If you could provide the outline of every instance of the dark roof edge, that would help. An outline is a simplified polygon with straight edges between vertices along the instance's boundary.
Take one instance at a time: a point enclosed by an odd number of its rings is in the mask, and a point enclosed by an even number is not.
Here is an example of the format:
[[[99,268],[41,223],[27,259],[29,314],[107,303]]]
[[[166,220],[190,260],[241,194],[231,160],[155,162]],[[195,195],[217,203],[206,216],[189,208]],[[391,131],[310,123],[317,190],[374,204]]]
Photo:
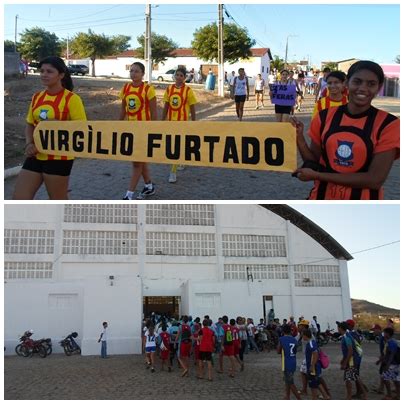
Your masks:
[[[343,247],[329,234],[318,225],[296,210],[285,204],[260,204],[260,206],[278,215],[284,219],[289,221],[297,227],[299,228],[315,240],[337,259],[352,260],[353,256]]]

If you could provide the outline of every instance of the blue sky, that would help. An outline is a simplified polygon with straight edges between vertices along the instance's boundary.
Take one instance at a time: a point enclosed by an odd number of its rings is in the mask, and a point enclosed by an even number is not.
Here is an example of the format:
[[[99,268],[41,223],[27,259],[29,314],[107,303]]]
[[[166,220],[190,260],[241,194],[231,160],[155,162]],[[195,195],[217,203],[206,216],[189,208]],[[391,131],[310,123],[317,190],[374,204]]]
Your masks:
[[[255,47],[269,47],[273,54],[284,58],[287,37],[289,36],[288,60],[300,60],[309,58],[310,62],[318,66],[321,61],[337,61],[351,58],[370,59],[380,63],[392,63],[400,51],[399,35],[400,31],[400,8],[398,4],[361,5],[339,4],[326,5],[310,4],[230,4],[224,4],[227,11],[237,24],[248,29],[249,35],[257,41]],[[96,32],[108,35],[124,34],[132,36],[131,45],[137,47],[136,37],[144,32],[144,4],[71,4],[67,5],[41,4],[15,4],[4,6],[4,39],[14,40],[14,29],[15,15],[18,15],[18,33],[34,26],[40,26],[54,33],[61,38],[91,29]],[[194,31],[202,26],[217,21],[217,4],[176,5],[166,4],[152,5],[152,31],[165,35],[172,39],[182,47],[190,47]],[[226,17],[225,22],[234,21]]]
[[[355,258],[348,263],[351,297],[370,301],[390,307],[400,308],[400,243],[358,254],[353,253],[399,240],[400,240],[400,210],[398,204],[329,204],[325,205],[301,204],[290,204],[290,206],[299,211],[324,229],[348,251]]]

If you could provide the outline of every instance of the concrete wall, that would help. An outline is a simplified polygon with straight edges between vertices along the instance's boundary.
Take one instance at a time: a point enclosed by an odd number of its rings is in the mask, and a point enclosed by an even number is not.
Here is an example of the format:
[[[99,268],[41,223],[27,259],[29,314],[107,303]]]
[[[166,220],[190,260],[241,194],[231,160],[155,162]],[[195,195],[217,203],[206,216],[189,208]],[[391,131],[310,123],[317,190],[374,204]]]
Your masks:
[[[52,337],[54,352],[63,352],[58,342],[73,331],[79,332],[78,340],[80,344],[83,336],[83,297],[84,291],[82,282],[60,282],[56,283],[49,281],[32,282],[28,281],[6,282],[4,286],[4,334],[6,354],[15,354],[14,349],[19,342],[19,338],[26,330],[33,329],[35,339]]]
[[[19,68],[20,54],[16,52],[4,52],[4,75],[6,76],[19,75]]]

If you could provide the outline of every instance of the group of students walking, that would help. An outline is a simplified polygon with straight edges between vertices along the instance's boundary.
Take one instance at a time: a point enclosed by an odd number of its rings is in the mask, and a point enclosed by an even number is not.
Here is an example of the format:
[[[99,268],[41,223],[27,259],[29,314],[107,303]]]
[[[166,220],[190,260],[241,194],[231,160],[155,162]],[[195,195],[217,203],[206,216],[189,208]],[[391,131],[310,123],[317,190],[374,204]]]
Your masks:
[[[216,371],[223,374],[226,366],[229,377],[234,378],[237,371],[244,371],[244,353],[250,350],[258,352],[254,339],[254,335],[260,326],[270,329],[277,323],[273,321],[265,325],[262,318],[260,325],[255,326],[252,319],[246,319],[240,316],[229,320],[228,316],[223,316],[214,324],[207,314],[201,323],[199,316],[192,322],[191,317],[183,316],[180,322],[174,321],[168,325],[165,320],[156,324],[149,319],[143,329],[145,359],[147,369],[154,373],[157,361],[156,354],[159,353],[162,372],[166,369],[171,372],[176,364],[182,369],[181,377],[189,377],[191,370],[190,362],[192,357],[196,368],[196,377],[202,380],[206,376],[209,381],[213,380],[214,361],[217,362]],[[290,321],[278,326],[279,337],[276,350],[281,356],[281,367],[285,388],[285,399],[290,399],[292,394],[298,399],[308,395],[309,388],[313,399],[331,399],[331,392],[323,374],[330,364],[330,359],[318,343],[316,336],[319,326],[316,319],[311,322],[301,317],[297,324],[291,316]],[[366,399],[368,394],[368,388],[361,378],[360,373],[363,356],[362,340],[355,328],[355,322],[351,319],[336,323],[341,337],[341,359],[339,365],[342,371],[347,400],[357,398]],[[373,391],[381,395],[386,388],[385,399],[399,398],[400,358],[400,349],[394,338],[394,325],[388,324],[383,330],[378,324],[372,328],[380,337],[380,357],[377,363],[379,365],[380,385]],[[301,389],[295,385],[294,374],[298,368],[301,380]],[[297,365],[297,350],[302,347],[302,359],[299,369]],[[394,395],[390,383],[394,383]],[[355,385],[356,393],[352,393]]]
[[[230,319],[226,316],[221,317],[215,324],[207,314],[202,321],[198,317],[193,321],[187,316],[182,316],[181,322],[174,321],[168,324],[164,321],[157,326],[151,320],[147,321],[143,329],[143,343],[147,368],[151,368],[151,372],[155,372],[156,360],[156,352],[160,351],[161,365],[161,371],[165,370],[167,365],[167,371],[171,372],[176,363],[182,368],[182,377],[189,376],[190,370],[190,358],[193,357],[194,363],[197,367],[197,378],[204,379],[206,369],[208,381],[213,381],[213,361],[218,359],[218,373],[224,373],[224,357],[228,358],[229,364],[229,377],[234,378],[236,370],[244,371],[244,354],[248,348],[248,342],[251,336],[251,321],[241,317]]]
[[[323,78],[326,86],[319,94],[308,133],[311,140],[308,144],[305,138],[303,121],[290,116],[291,107],[276,104],[276,121],[287,120],[295,127],[297,146],[305,164],[292,174],[301,181],[315,181],[308,199],[383,199],[383,185],[395,160],[399,158],[400,141],[399,118],[372,106],[371,102],[376,97],[384,83],[384,73],[379,65],[370,61],[359,61],[351,66],[346,77],[343,72],[331,72]],[[50,199],[68,199],[68,182],[73,163],[72,157],[38,153],[33,140],[33,133],[36,125],[42,120],[86,120],[86,113],[80,97],[72,92],[73,84],[67,68],[62,59],[55,57],[48,57],[39,63],[41,80],[46,89],[33,95],[27,116],[25,134],[26,139],[25,150],[26,159],[17,180],[13,199],[33,199],[40,186],[44,183]],[[156,94],[153,85],[142,82],[146,67],[137,61],[130,68],[131,83],[125,84],[120,93],[121,105],[119,120],[158,120]],[[196,120],[196,98],[192,89],[185,84],[186,71],[180,67],[175,74],[175,82],[166,89],[163,100],[164,104],[161,120],[181,121]],[[131,178],[123,200],[144,199],[153,195],[155,190],[148,164],[143,162],[133,162]],[[239,69],[239,75],[233,81],[237,118],[242,121],[244,113],[244,104],[249,98],[249,85],[244,69]],[[286,70],[281,73],[280,85],[291,84]],[[169,182],[177,181],[177,166],[171,168]],[[137,195],[134,191],[142,177],[144,182],[143,190]],[[256,90],[259,99],[261,90]]]

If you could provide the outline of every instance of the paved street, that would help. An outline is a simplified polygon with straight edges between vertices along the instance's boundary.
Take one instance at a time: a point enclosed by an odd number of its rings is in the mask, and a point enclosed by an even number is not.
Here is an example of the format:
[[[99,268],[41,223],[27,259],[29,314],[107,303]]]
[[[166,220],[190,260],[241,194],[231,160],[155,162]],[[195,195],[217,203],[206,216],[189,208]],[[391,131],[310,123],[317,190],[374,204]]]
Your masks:
[[[281,173],[261,171],[224,169],[199,167],[188,167],[177,173],[177,184],[168,184],[169,166],[165,164],[153,164],[151,168],[153,181],[156,185],[156,193],[152,198],[156,200],[299,200],[306,199],[312,186],[312,183],[304,183],[294,178],[288,173]],[[126,190],[130,177],[130,164],[126,162],[95,160],[77,159],[74,164],[70,182],[69,198],[73,200],[118,200],[122,198]],[[261,110],[255,110],[255,102],[252,98],[246,103],[245,116],[245,122],[263,121],[270,122],[275,122],[274,110],[273,106],[267,106]],[[229,100],[222,106],[199,116],[198,119],[214,121],[232,121],[236,120],[234,104]],[[385,199],[400,200],[400,191],[399,161],[396,161],[385,184]],[[386,98],[376,100],[373,104],[399,116],[399,99]],[[301,112],[297,112],[297,116],[302,119],[307,129],[310,120],[313,103],[312,97],[308,96]],[[5,180],[5,199],[11,199],[16,177],[12,177]],[[42,186],[35,199],[47,199],[46,191]],[[141,190],[144,184],[140,183],[137,190]]]
[[[197,379],[195,369],[192,369],[189,378],[180,378],[180,371],[176,369],[171,373],[159,371],[159,366],[155,374],[145,369],[141,355],[131,355],[115,356],[103,361],[98,357],[83,357],[77,356],[67,357],[62,354],[52,355],[44,359],[37,356],[30,358],[6,356],[4,360],[4,396],[5,400],[14,399],[44,400],[49,399],[207,399],[235,399],[239,400],[254,399],[283,399],[283,387],[280,356],[273,351],[269,353],[251,354],[246,355],[244,372],[237,373],[234,379],[229,378],[226,373],[222,374],[215,373],[213,382]],[[340,350],[339,344],[331,343],[324,348],[332,361],[330,367],[324,371],[324,376],[331,390],[333,399],[344,399],[343,372],[339,370]],[[374,363],[377,359],[378,346],[373,342],[365,342],[364,347],[365,354],[362,364],[361,373],[369,389],[378,383],[377,367]],[[295,373],[295,382],[299,389],[301,386],[300,375]],[[379,399],[383,397],[370,392],[368,399]],[[298,352],[298,362],[300,364],[302,353]]]

